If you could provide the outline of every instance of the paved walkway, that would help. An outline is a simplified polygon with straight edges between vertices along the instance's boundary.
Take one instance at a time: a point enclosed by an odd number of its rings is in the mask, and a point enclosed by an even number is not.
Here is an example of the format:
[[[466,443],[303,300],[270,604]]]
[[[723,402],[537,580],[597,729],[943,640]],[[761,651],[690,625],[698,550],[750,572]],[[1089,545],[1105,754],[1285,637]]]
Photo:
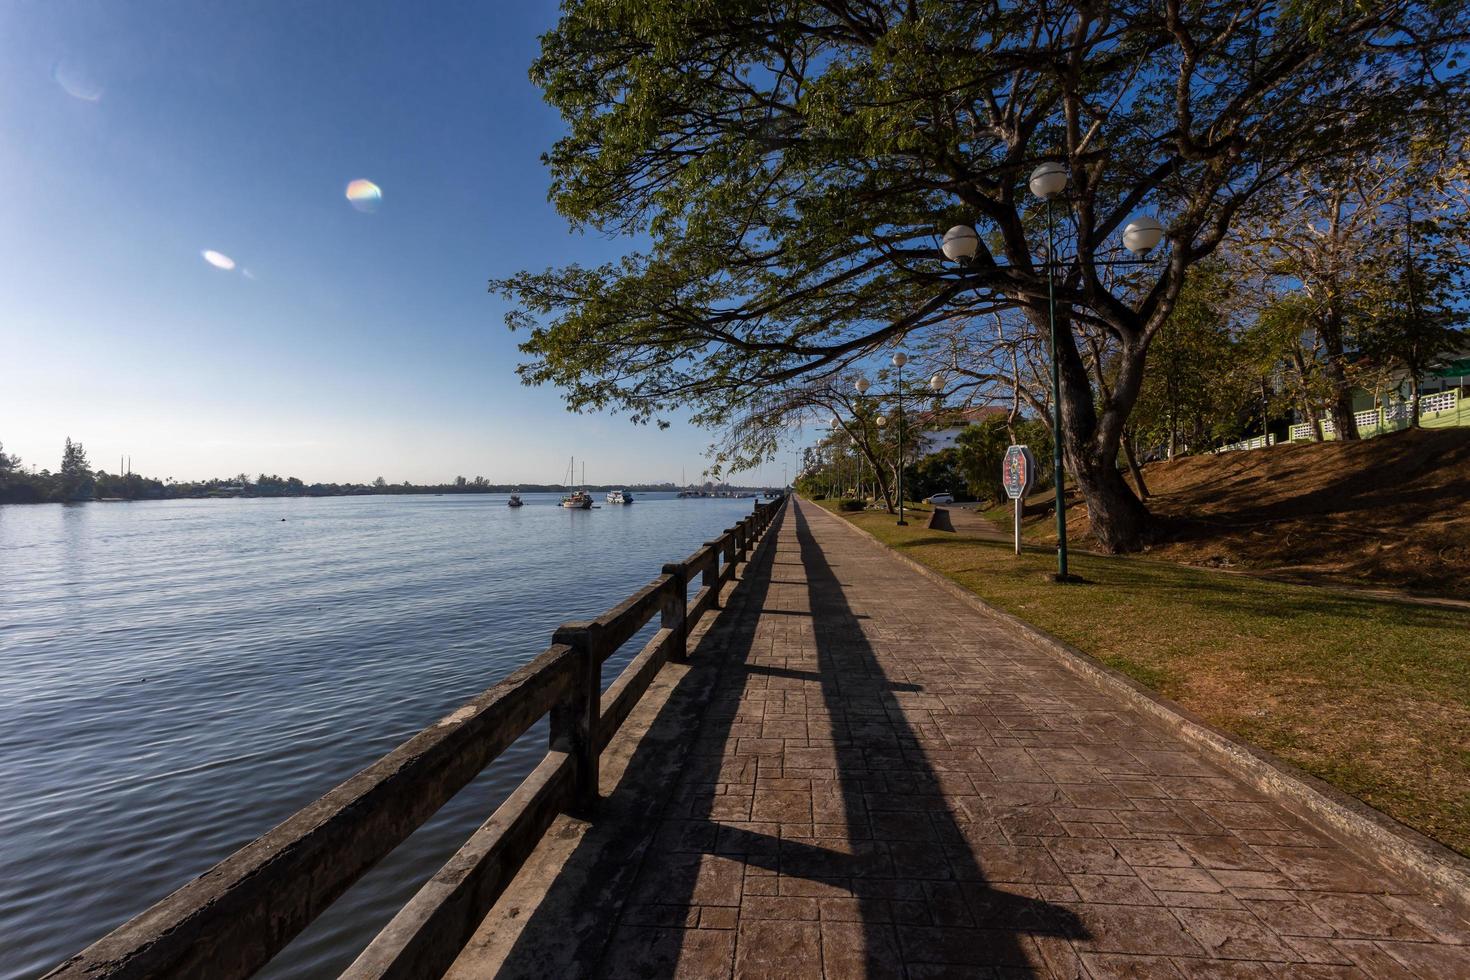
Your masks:
[[[699,702],[697,733],[655,743],[682,753],[637,818],[614,798],[605,820],[625,822],[623,857],[576,873],[577,852],[556,875],[581,890],[550,909],[583,908],[610,921],[578,931],[564,913],[540,916],[541,939],[506,931],[505,921],[478,938],[479,950],[515,943],[492,959],[501,976],[551,975],[827,978],[880,977],[1470,977],[1470,926],[1207,762],[1180,741],[1058,666],[1052,659],[913,572],[812,505],[795,502],[783,518],[776,543],[747,570],[746,602],[705,638],[671,698]],[[557,940],[586,948],[571,966],[550,967]]]
[[[1003,529],[994,522],[983,516],[978,510],[976,505],[952,505],[943,508],[947,513],[950,524],[958,536],[1011,543],[1013,539],[1011,532]]]

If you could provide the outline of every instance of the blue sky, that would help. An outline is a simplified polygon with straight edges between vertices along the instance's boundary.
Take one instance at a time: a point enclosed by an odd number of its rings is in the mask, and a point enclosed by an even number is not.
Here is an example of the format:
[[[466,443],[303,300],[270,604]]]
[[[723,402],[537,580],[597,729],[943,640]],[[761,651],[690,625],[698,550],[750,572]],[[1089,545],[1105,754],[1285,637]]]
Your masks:
[[[520,356],[485,280],[520,268],[605,260],[628,245],[570,231],[546,201],[547,177],[539,158],[561,131],[561,121],[526,78],[540,35],[556,20],[554,3],[231,3],[8,0],[0,8],[0,176],[7,197],[0,225],[0,442],[27,462],[55,468],[64,436],[83,440],[95,465],[111,470],[129,452],[136,472],[180,479],[266,470],[316,480],[443,480],[460,473],[500,481],[556,481],[575,453],[594,482],[676,479],[701,472],[710,435],[683,424],[661,433],[614,416],[571,416],[554,390],[523,388],[512,371]],[[344,196],[354,179],[369,179],[383,190],[376,212],[359,212]],[[201,256],[207,248],[231,257],[234,269],[216,269]]]

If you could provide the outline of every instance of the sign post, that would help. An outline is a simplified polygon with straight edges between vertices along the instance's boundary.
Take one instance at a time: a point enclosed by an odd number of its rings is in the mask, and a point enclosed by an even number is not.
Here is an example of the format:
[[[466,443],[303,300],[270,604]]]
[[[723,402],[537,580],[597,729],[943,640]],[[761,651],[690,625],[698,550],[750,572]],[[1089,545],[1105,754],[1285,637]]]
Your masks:
[[[1013,445],[1008,448],[1003,461],[1002,474],[1002,481],[1007,494],[1015,503],[1014,528],[1014,547],[1016,556],[1021,554],[1021,532],[1024,498],[1034,483],[1036,468],[1034,457],[1027,446]]]

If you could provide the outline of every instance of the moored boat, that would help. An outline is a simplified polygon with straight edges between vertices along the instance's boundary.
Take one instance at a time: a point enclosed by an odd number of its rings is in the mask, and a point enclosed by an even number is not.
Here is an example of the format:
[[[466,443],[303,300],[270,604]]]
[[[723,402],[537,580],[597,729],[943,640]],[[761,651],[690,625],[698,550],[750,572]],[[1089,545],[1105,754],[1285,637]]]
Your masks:
[[[561,501],[561,506],[570,509],[590,509],[593,503],[591,495],[582,489],[577,489],[563,497]]]
[[[632,493],[625,490],[618,489],[614,489],[607,492],[606,499],[609,504],[630,504],[634,502],[634,497]]]
[[[572,509],[591,509],[593,504],[591,495],[579,487],[574,489],[562,498],[560,504],[563,508]],[[574,456],[569,463],[567,482],[568,486],[572,483],[575,473],[575,461]],[[584,464],[584,483],[585,481],[585,462]]]
[[[524,506],[524,502],[521,498],[520,494],[518,492],[510,494],[507,505],[512,508]]]

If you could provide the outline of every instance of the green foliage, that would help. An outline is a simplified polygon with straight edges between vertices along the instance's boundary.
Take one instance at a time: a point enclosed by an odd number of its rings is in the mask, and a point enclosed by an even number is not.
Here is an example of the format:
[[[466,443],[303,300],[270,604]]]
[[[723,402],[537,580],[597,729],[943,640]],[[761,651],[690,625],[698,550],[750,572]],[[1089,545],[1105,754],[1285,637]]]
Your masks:
[[[783,384],[840,377],[853,364],[977,313],[1016,308],[1039,325],[1046,278],[1037,263],[1046,223],[1023,186],[1040,160],[1063,159],[1073,176],[1068,205],[1072,261],[1059,291],[1062,319],[1092,324],[1112,339],[1126,383],[1096,391],[1069,329],[1061,334],[1072,452],[1111,462],[1132,406],[1152,336],[1169,313],[1194,263],[1219,249],[1235,221],[1284,175],[1399,136],[1425,107],[1456,107],[1464,85],[1435,71],[1470,20],[1464,8],[1367,0],[1344,7],[1306,1],[1287,12],[1276,5],[1180,4],[1163,18],[1155,4],[1124,0],[1070,7],[897,0],[670,3],[666,0],[567,0],[530,74],[565,120],[566,133],[548,153],[552,201],[575,226],[637,238],[646,248],[615,263],[522,272],[489,284],[509,300],[508,326],[522,332],[523,381],[558,385],[575,410],[616,409],[643,423],[687,411],[695,423],[722,430]],[[1130,212],[1153,209],[1167,224],[1172,261],[1120,278],[1087,260],[1111,250]],[[978,224],[982,251],[963,269],[941,263],[936,236],[960,221]],[[731,448],[733,466],[769,453],[791,419],[773,411]],[[1086,493],[1098,519],[1117,504],[1116,488],[1101,482]]]
[[[1378,254],[1365,264],[1363,314],[1358,336],[1359,347],[1369,360],[1387,367],[1401,369],[1408,375],[1417,395],[1417,379],[1436,359],[1463,348],[1468,339],[1461,325],[1467,321],[1467,313],[1458,302],[1465,282],[1464,265],[1445,252],[1443,238],[1430,237],[1428,249],[1415,249],[1413,225],[1405,224],[1401,249]]]
[[[65,501],[77,501],[91,499],[94,493],[95,483],[83,445],[79,442],[74,443],[68,436],[65,441],[59,474],[60,478],[59,486],[60,498]]]
[[[866,503],[861,500],[846,498],[837,501],[837,506],[838,510],[846,512],[857,512],[866,509]]]
[[[1201,451],[1239,437],[1260,405],[1262,380],[1269,372],[1273,357],[1260,357],[1261,339],[1301,331],[1285,308],[1278,306],[1264,317],[1267,333],[1254,335],[1252,342],[1242,341],[1232,315],[1233,279],[1224,263],[1210,262],[1198,266],[1170,316],[1153,341],[1149,367],[1130,423],[1139,445],[1180,450]]]
[[[922,500],[936,493],[946,492],[954,494],[957,499],[965,499],[967,483],[961,464],[961,455],[955,448],[951,447],[925,456],[908,467],[905,474],[905,495],[907,499]]]
[[[1003,461],[1010,444],[1029,446],[1037,464],[1038,472],[1033,490],[1051,485],[1053,469],[1053,446],[1050,428],[1040,419],[1019,419],[1014,427],[1014,441],[1003,417],[992,417],[966,427],[957,437],[956,442],[966,487],[975,498],[993,503],[1008,499],[1001,479]]]

